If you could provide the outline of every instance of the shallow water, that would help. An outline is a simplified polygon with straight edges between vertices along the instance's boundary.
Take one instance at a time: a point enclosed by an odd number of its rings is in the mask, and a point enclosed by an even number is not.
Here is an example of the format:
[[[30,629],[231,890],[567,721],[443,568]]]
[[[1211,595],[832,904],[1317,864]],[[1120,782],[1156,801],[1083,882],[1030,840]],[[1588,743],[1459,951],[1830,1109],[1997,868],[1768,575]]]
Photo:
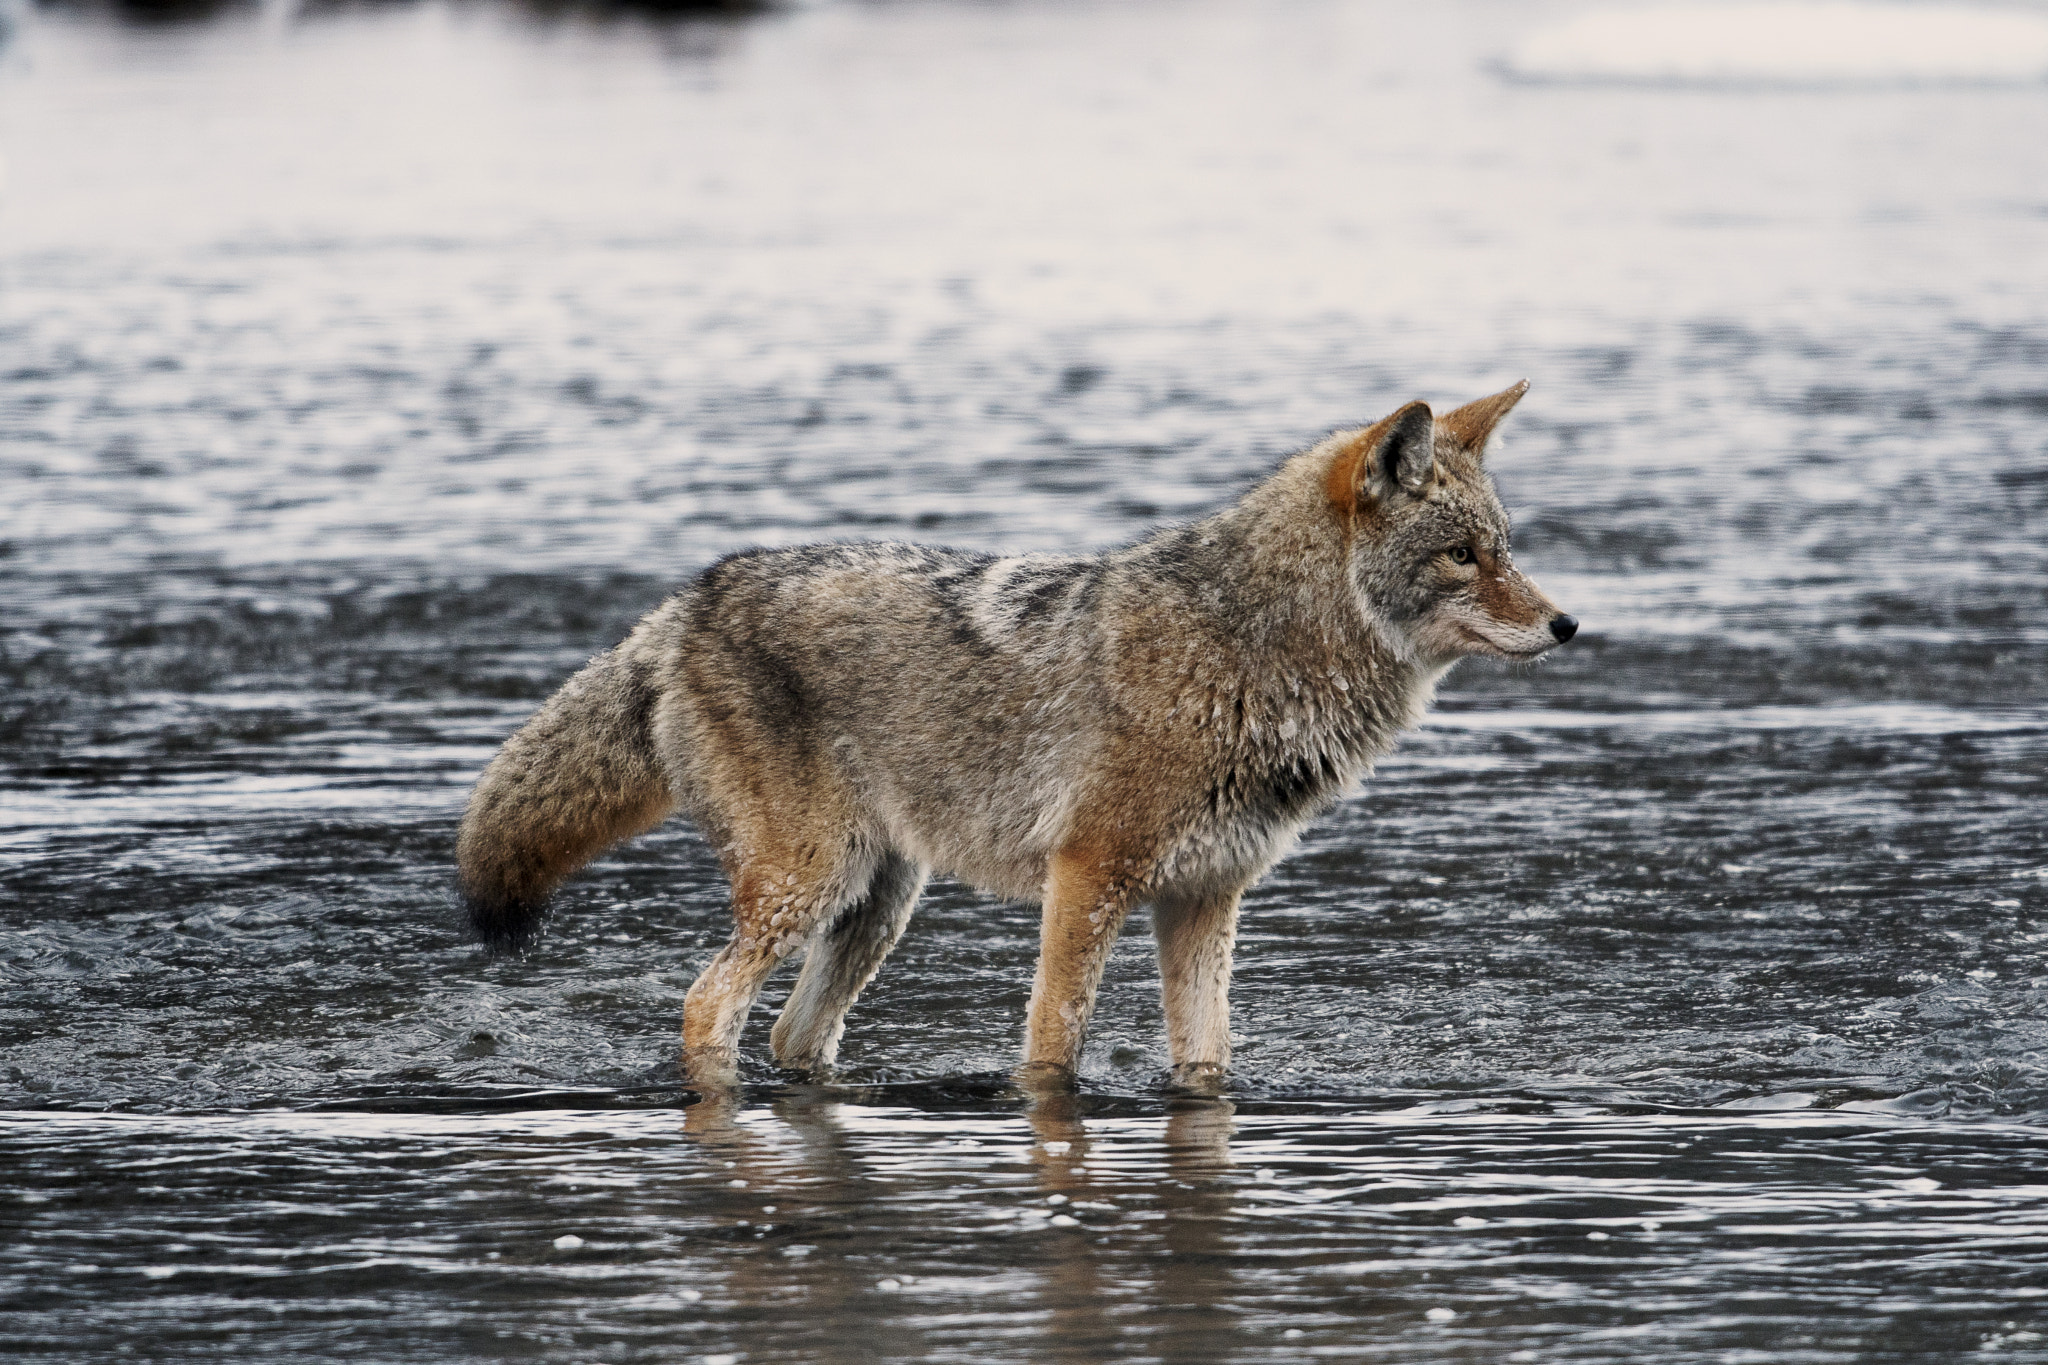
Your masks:
[[[2039,818],[2048,789],[2048,88],[1714,90],[1514,84],[1500,56],[1570,10],[1543,6],[1069,6],[831,5],[729,23],[660,25],[431,7],[252,15],[178,27],[33,16],[5,55],[0,571],[0,1339],[31,1357],[1290,1359],[2046,1359],[2048,862]],[[1249,898],[1236,992],[1238,1068],[1227,1104],[1171,1099],[1143,915],[1112,961],[1077,1103],[1034,1113],[1006,1089],[1037,939],[1031,912],[942,883],[852,1018],[835,1087],[776,1075],[758,1017],[737,1112],[692,1105],[674,1070],[681,993],[723,937],[722,890],[707,849],[679,824],[607,857],[574,883],[535,952],[487,959],[458,933],[447,864],[466,784],[533,705],[693,568],[746,543],[886,535],[1004,549],[1101,547],[1218,504],[1300,443],[1419,395],[1451,402],[1533,378],[1495,458],[1524,564],[1585,628],[1540,669],[1460,668],[1431,720]]]
[[[150,1358],[405,1358],[1103,1360],[1486,1359],[1952,1359],[1975,1347],[2005,1358],[2038,1358],[2048,1239],[2048,1186],[2009,1184],[2013,1167],[2039,1155],[2037,1130],[1923,1123],[1908,1128],[1831,1116],[1627,1117],[1578,1109],[1364,1112],[1354,1105],[1236,1113],[1224,1102],[1182,1101],[1167,1113],[1043,1116],[1029,1127],[966,1095],[790,1092],[744,1112],[340,1115],[45,1119],[10,1144],[29,1159],[35,1253],[8,1257],[25,1276],[23,1346],[107,1351],[146,1333]],[[49,1217],[44,1210],[85,1204],[103,1221]]]

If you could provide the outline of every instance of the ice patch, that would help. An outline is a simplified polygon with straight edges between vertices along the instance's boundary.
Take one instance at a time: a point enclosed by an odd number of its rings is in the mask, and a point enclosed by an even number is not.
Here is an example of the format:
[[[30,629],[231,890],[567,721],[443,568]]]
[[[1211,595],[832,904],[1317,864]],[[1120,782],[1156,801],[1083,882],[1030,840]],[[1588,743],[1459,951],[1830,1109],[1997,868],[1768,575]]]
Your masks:
[[[1809,87],[1931,85],[2000,85],[2048,81],[2048,18],[2013,11],[1822,0],[1817,3],[1682,4],[1669,7],[1612,8],[1589,11],[1529,36],[1499,64],[1510,78],[1532,82],[1652,85]]]
[[[1732,1100],[1719,1104],[1716,1108],[1729,1110],[1769,1112],[1773,1111],[1806,1109],[1812,1106],[1816,1096],[1807,1092],[1787,1091]]]

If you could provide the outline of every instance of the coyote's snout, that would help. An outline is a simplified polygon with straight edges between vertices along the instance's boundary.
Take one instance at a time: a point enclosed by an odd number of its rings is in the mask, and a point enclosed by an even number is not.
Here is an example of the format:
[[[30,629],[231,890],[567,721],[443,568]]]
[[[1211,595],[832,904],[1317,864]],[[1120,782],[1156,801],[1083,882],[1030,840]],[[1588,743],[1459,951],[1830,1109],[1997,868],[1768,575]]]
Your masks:
[[[1240,896],[1424,711],[1443,672],[1468,654],[1528,661],[1571,638],[1577,627],[1512,562],[1506,517],[1482,462],[1488,435],[1525,392],[1526,382],[1437,418],[1419,401],[1366,428],[1340,431],[1292,459],[1228,510],[1097,557],[999,557],[899,544],[841,544],[745,553],[715,563],[568,682],[506,745],[477,784],[457,842],[462,884],[476,931],[501,946],[528,942],[556,885],[598,852],[684,808],[717,848],[732,886],[735,932],[686,997],[685,1061],[700,1083],[728,1079],[747,1012],[774,967],[802,951],[803,969],[771,1037],[779,1062],[820,1068],[834,1059],[847,1010],[900,936],[931,869],[1043,907],[1041,949],[1025,1037],[1026,1069],[1058,1078],[1075,1066],[1108,952],[1130,909],[1152,904],[1171,1057],[1182,1078],[1220,1072],[1229,1060],[1228,987]]]

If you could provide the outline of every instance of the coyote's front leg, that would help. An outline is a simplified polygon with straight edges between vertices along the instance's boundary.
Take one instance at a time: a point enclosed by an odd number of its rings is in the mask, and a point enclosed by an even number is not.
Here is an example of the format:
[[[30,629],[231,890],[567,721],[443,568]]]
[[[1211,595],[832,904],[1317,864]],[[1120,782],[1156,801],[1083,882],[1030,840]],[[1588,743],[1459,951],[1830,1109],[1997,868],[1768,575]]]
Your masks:
[[[1048,875],[1041,925],[1041,948],[1028,1015],[1024,1061],[1017,1074],[1033,1088],[1058,1088],[1071,1083],[1106,962],[1136,893],[1135,861],[1096,848],[1070,845],[1054,856]]]
[[[1204,1091],[1219,1084],[1230,1060],[1229,991],[1240,895],[1234,891],[1161,898],[1154,902],[1153,917],[1161,976],[1161,989],[1175,1082]]]

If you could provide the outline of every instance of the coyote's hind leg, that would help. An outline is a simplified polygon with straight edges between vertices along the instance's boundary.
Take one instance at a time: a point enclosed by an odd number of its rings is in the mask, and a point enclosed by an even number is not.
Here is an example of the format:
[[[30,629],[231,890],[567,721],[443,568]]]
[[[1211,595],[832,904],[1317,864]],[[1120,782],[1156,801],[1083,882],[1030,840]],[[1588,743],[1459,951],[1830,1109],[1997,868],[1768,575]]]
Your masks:
[[[700,1084],[726,1085],[736,1078],[738,1042],[753,1003],[773,970],[851,898],[853,888],[868,881],[850,850],[812,846],[793,856],[750,856],[731,870],[735,926],[732,938],[689,989],[684,1004],[683,1058],[690,1079]]]
[[[1233,891],[1159,898],[1153,912],[1170,1053],[1176,1082],[1205,1089],[1220,1081],[1230,1059],[1229,989],[1240,896]]]
[[[822,1068],[830,1066],[836,1055],[847,1012],[906,928],[925,880],[926,868],[892,853],[881,860],[872,880],[860,899],[817,929],[808,943],[804,968],[770,1036],[778,1064],[793,1068]]]

